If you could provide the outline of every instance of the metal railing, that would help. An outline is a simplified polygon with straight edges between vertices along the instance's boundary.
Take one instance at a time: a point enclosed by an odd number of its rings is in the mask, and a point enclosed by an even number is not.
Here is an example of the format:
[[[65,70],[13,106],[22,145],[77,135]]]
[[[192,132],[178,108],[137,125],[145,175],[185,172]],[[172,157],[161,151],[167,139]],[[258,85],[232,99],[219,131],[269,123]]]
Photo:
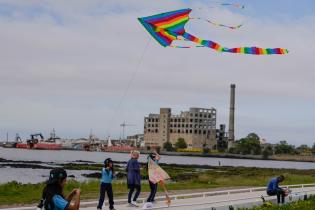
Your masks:
[[[185,204],[177,204],[169,206],[165,205],[166,206],[153,207],[149,209],[163,209],[168,208],[185,207],[200,206],[217,204],[224,203],[226,204],[220,206],[226,206],[233,205],[232,202],[237,201],[251,201],[253,202],[254,200],[263,202],[261,198],[261,195],[258,196],[251,196],[239,198],[230,199],[226,199],[215,201],[202,202]],[[311,194],[315,194],[315,189],[310,190],[306,190],[302,189],[302,190],[293,192],[296,194],[301,193],[305,193],[303,194],[307,195],[307,193],[314,192]],[[267,195],[263,197],[267,200],[265,201],[272,200],[273,196],[269,196]]]

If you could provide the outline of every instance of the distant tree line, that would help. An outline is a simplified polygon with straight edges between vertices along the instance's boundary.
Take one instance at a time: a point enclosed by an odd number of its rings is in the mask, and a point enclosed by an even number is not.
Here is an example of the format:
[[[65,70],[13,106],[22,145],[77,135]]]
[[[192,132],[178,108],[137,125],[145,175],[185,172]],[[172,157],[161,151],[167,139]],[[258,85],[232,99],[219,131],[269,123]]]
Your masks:
[[[315,142],[312,147],[308,147],[310,146],[304,144],[298,147],[289,144],[284,140],[274,145],[269,144],[261,145],[260,143],[260,139],[258,135],[254,133],[250,133],[244,138],[239,139],[241,140],[236,141],[233,147],[228,150],[228,152],[233,154],[252,155],[263,155],[267,159],[270,155],[277,154],[302,155],[308,155],[315,154]]]

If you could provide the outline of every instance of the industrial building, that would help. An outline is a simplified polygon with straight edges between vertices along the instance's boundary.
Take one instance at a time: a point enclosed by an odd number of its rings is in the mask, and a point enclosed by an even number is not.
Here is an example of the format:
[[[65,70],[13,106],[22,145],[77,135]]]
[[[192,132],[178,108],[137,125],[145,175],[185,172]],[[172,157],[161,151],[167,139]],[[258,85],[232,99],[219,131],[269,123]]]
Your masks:
[[[206,147],[212,149],[216,149],[216,109],[212,108],[208,109],[204,108],[190,108],[189,111],[184,111],[177,115],[173,115],[170,108],[161,108],[159,114],[149,114],[149,116],[144,118],[144,140],[146,146],[155,147],[163,147],[164,142],[170,142],[173,146],[179,138],[184,138],[186,143],[189,148],[201,148]]]
[[[144,118],[144,138],[145,146],[155,147],[159,147],[163,148],[163,146],[166,142],[170,142],[174,146],[179,138],[183,138],[187,144],[188,148],[204,148],[224,150],[233,146],[235,139],[234,133],[235,103],[235,84],[231,84],[230,89],[230,102],[229,125],[228,133],[225,132],[226,126],[222,123],[217,130],[216,126],[217,112],[215,108],[190,108],[189,111],[183,111],[178,115],[173,115],[170,108],[160,108],[160,114],[151,114]]]

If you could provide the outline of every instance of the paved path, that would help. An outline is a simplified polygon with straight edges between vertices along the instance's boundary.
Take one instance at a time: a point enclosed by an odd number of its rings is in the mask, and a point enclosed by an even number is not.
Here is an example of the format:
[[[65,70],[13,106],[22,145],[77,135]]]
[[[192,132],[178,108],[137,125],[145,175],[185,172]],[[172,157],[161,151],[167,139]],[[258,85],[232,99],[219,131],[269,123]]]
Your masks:
[[[216,210],[223,209],[228,209],[225,207],[230,205],[245,206],[252,206],[253,203],[257,205],[261,205],[262,203],[261,195],[265,195],[267,200],[274,200],[275,197],[268,197],[264,191],[245,192],[241,193],[234,193],[233,190],[231,194],[216,195],[209,195],[204,197],[200,193],[198,197],[188,198],[177,198],[176,200],[172,200],[172,204],[168,208],[164,201],[159,201],[155,204],[153,208],[156,209],[182,210],[200,210],[211,209],[212,206],[218,209]],[[130,207],[125,203],[121,204],[115,205],[116,210],[136,210],[142,208],[143,204],[139,204],[139,208]],[[297,193],[301,191],[301,187],[297,189],[292,189],[292,196],[299,196],[303,197],[304,193]],[[303,189],[309,194],[315,194],[315,187],[308,187]],[[96,208],[95,206],[91,207],[81,208],[84,210],[95,210]],[[103,209],[107,209],[107,206],[104,206]],[[288,196],[286,199],[288,200]]]

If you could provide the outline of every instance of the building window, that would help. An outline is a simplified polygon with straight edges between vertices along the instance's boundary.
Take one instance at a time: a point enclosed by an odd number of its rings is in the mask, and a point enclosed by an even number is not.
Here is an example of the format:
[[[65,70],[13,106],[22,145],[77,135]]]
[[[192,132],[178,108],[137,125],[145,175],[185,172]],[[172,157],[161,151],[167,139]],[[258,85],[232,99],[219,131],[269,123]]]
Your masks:
[[[158,129],[155,129],[155,132],[158,133]]]
[[[180,133],[180,129],[178,129],[178,133]]]
[[[173,133],[173,131],[174,130],[170,129],[170,133]]]
[[[206,130],[205,131],[204,129],[203,134],[206,134]]]
[[[186,128],[186,133],[188,133],[188,130]]]
[[[194,133],[197,134],[197,130],[194,130]]]
[[[193,122],[193,119],[190,119],[190,122]]]
[[[177,122],[177,119],[174,119],[174,122]]]
[[[192,134],[192,130],[190,128],[189,133]]]
[[[199,130],[199,134],[201,134],[201,130]]]

